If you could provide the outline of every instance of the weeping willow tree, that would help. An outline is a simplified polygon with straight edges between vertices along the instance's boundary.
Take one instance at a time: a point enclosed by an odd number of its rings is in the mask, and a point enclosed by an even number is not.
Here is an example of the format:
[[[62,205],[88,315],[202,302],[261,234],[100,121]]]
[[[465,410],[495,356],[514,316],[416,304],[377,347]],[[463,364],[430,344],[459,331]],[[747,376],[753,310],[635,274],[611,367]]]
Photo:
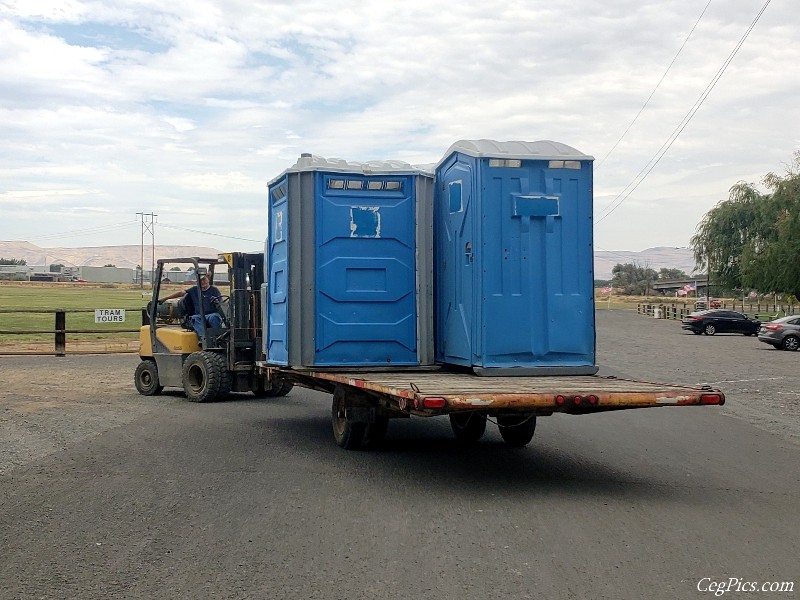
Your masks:
[[[709,271],[715,284],[730,289],[752,288],[764,293],[771,292],[791,294],[800,300],[800,153],[798,151],[785,175],[767,174],[762,181],[768,192],[760,193],[753,184],[741,182],[731,187],[728,199],[721,202],[705,215],[690,242],[698,267]]]

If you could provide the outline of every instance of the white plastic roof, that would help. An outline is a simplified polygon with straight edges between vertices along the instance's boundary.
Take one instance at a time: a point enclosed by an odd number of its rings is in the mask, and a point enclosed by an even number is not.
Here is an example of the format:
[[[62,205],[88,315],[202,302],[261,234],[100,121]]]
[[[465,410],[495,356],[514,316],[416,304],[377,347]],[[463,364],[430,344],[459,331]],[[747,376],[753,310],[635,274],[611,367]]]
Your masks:
[[[582,153],[576,149],[563,143],[546,140],[529,142],[521,141],[510,141],[502,142],[484,139],[478,140],[460,140],[451,145],[444,155],[440,164],[454,152],[460,152],[467,155],[480,158],[500,158],[546,160],[594,160],[594,157]]]
[[[432,173],[398,160],[359,162],[348,161],[336,158],[329,158],[308,154],[302,154],[293,166],[287,169],[268,183],[270,185],[282,178],[285,174],[293,172],[316,171],[336,172],[365,175],[399,175],[412,174],[432,177]]]

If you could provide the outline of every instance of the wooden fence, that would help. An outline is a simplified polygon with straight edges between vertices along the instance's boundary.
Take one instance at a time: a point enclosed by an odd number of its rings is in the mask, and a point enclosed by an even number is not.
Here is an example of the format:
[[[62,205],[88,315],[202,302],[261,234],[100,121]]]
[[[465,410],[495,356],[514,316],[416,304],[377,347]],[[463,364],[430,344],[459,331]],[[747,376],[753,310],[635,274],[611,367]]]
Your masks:
[[[54,335],[54,351],[28,351],[6,350],[0,347],[0,355],[46,355],[65,356],[67,352],[67,334],[101,334],[136,333],[140,332],[140,324],[133,328],[116,328],[69,329],[66,325],[66,314],[71,313],[95,313],[95,309],[0,309],[0,314],[54,314],[54,327],[50,329],[22,329],[0,330],[0,335],[7,335],[11,336],[18,335]],[[141,315],[141,324],[149,321],[146,309],[137,307],[130,309],[121,309],[136,315]],[[106,349],[101,353],[120,353],[137,351],[126,348],[124,349],[113,350]],[[89,352],[72,352],[73,354],[82,353],[99,353],[96,351]]]
[[[749,303],[735,300],[722,302],[720,308],[740,312],[750,317],[765,321],[772,320],[783,316],[796,314],[800,306],[795,303],[763,302]],[[637,303],[637,313],[647,316],[666,319],[681,320],[689,314],[698,310],[693,303]]]

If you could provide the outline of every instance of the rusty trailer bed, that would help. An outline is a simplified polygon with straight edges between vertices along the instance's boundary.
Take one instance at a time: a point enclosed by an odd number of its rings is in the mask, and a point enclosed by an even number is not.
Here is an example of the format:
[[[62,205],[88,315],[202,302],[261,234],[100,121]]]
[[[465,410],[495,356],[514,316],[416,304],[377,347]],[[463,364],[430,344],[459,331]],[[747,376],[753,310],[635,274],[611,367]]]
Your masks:
[[[663,384],[593,375],[525,377],[494,377],[478,376],[467,373],[411,371],[373,372],[347,371],[319,371],[285,368],[272,368],[274,375],[286,377],[303,386],[332,391],[338,385],[362,390],[391,403],[393,409],[425,416],[461,411],[504,412],[526,412],[544,415],[560,412],[571,414],[583,414],[615,410],[672,406],[723,405],[726,399],[721,391],[707,386],[690,386]]]

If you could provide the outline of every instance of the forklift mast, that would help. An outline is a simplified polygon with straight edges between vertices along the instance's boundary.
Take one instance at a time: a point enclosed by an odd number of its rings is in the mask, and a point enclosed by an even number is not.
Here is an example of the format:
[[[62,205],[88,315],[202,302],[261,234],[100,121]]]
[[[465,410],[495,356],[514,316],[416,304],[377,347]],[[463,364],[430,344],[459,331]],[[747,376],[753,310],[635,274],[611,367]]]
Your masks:
[[[220,254],[221,262],[227,263],[230,286],[230,298],[227,318],[228,334],[228,368],[232,371],[239,371],[246,367],[251,369],[261,348],[262,330],[260,303],[261,285],[263,281],[263,253],[251,253],[233,252]]]

